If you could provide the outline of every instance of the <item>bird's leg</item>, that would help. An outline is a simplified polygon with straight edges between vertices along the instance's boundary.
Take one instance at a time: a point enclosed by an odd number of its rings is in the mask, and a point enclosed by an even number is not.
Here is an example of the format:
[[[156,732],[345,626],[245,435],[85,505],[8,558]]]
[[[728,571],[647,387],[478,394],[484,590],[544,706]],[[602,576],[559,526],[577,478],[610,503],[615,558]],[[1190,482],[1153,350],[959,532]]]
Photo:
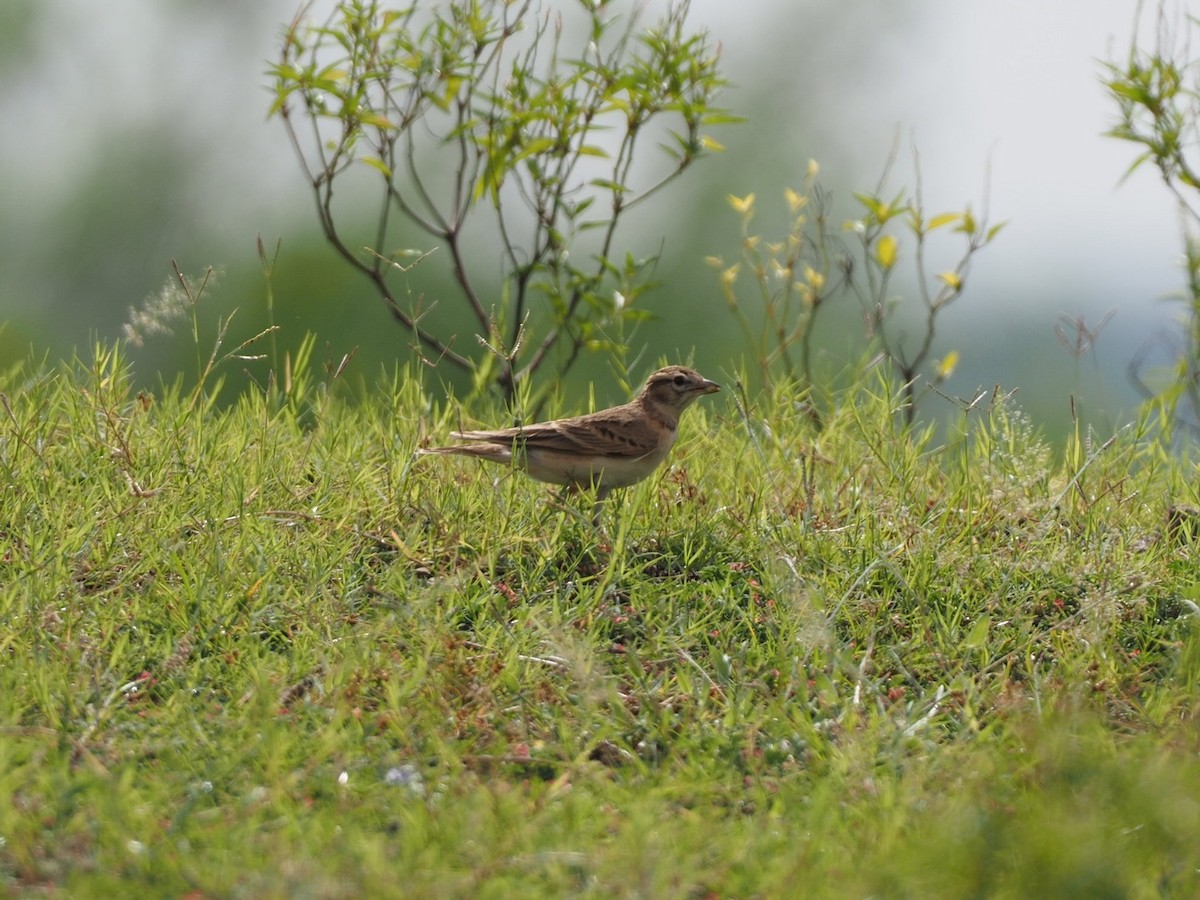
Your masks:
[[[552,505],[561,511],[576,517],[581,521],[586,521],[595,529],[602,534],[601,515],[604,503],[609,495],[609,491],[601,487],[596,487],[596,495],[590,520],[586,520],[575,504],[568,501],[572,496],[584,492],[580,485],[570,484],[555,492]]]
[[[561,512],[574,516],[582,521],[583,517],[580,512],[574,504],[570,502],[571,496],[579,492],[578,486],[572,485],[567,485],[554,492],[551,505]]]
[[[593,505],[592,524],[597,530],[603,532],[601,525],[601,512],[604,504],[608,497],[609,491],[601,486],[596,489],[596,497]]]

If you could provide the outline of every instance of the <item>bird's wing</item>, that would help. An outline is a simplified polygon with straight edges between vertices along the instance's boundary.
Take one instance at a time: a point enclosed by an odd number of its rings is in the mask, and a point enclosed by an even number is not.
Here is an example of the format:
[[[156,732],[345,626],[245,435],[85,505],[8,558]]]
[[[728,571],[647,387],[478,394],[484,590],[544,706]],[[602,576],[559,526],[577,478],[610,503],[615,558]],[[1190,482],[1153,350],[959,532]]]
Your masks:
[[[642,457],[654,451],[664,437],[654,425],[625,406],[590,415],[491,431],[472,431],[456,433],[456,437],[465,440],[507,445],[519,443],[529,448],[583,455],[591,455],[634,459]]]

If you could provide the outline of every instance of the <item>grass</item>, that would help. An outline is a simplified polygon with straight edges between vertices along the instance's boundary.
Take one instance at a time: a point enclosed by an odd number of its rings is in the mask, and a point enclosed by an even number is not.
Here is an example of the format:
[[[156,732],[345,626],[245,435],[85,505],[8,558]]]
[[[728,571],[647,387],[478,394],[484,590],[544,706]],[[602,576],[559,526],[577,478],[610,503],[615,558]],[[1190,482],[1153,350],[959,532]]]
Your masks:
[[[586,498],[575,512],[554,507],[544,486],[469,461],[413,458],[420,439],[452,430],[462,412],[429,403],[416,380],[395,379],[358,404],[339,399],[336,383],[250,391],[224,410],[175,389],[138,395],[116,350],[100,348],[86,366],[9,372],[0,392],[0,622],[0,885],[10,894],[281,897],[436,896],[855,897],[1194,896],[1200,893],[1200,614],[1200,477],[1147,423],[1134,423],[1104,444],[1079,433],[1058,460],[1003,397],[969,412],[944,442],[898,429],[890,393],[864,378],[816,433],[786,392],[741,401],[732,389],[690,410],[669,467],[608,505],[603,533],[590,527]]]

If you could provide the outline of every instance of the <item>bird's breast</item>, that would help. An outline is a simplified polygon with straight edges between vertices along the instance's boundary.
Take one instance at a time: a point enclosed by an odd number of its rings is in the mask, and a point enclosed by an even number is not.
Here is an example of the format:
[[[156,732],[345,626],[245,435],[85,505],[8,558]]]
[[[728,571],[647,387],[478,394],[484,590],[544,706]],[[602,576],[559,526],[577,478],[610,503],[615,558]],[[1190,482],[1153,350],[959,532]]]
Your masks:
[[[674,440],[662,440],[652,451],[638,457],[622,457],[559,452],[542,448],[526,447],[523,460],[527,473],[534,479],[553,484],[585,488],[595,486],[605,490],[629,486],[647,478],[664,460]]]

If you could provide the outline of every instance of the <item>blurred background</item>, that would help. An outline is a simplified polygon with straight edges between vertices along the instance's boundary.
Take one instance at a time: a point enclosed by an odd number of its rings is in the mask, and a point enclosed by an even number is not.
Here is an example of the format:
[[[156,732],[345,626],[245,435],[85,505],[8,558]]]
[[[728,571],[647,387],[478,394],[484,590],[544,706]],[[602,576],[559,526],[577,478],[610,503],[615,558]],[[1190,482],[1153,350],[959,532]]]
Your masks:
[[[707,256],[739,257],[739,222],[725,198],[756,192],[765,233],[783,227],[782,189],[802,182],[808,159],[818,160],[839,221],[855,214],[852,192],[873,190],[899,134],[900,151],[891,186],[913,186],[911,147],[920,153],[925,205],[930,212],[974,206],[989,192],[991,220],[1008,226],[974,262],[966,292],[939,321],[935,358],[955,349],[962,360],[944,390],[964,398],[996,385],[1018,390],[1019,402],[1051,437],[1067,427],[1071,394],[1102,432],[1127,420],[1138,400],[1125,368],[1148,347],[1161,347],[1182,312],[1173,297],[1182,283],[1177,213],[1164,187],[1149,168],[1122,179],[1137,149],[1102,135],[1116,119],[1101,82],[1104,62],[1127,55],[1138,5],[1130,0],[1060,0],[1054,4],[793,0],[747,4],[693,0],[690,21],[720,40],[728,86],[720,103],[748,121],[712,132],[727,150],[694,166],[619,236],[629,247],[662,248],[658,287],[643,303],[658,316],[633,336],[646,351],[640,376],[660,357],[692,359],[714,378],[731,369],[743,351]],[[351,370],[366,386],[409,354],[409,341],[371,290],[323,241],[304,179],[279,121],[266,119],[272,98],[267,73],[296,0],[117,0],[5,0],[0,6],[0,119],[4,124],[0,153],[0,362],[87,356],[93,339],[117,340],[130,311],[171,277],[171,259],[192,276],[215,266],[214,314],[238,310],[231,333],[245,338],[264,323],[267,288],[255,242],[280,248],[271,283],[280,347],[295,347],[307,330],[317,333],[320,358],[359,349]],[[138,378],[148,384],[196,371],[195,352],[186,336],[152,338],[131,352]],[[456,304],[447,270],[434,256],[413,273],[415,291]],[[1090,352],[1078,357],[1063,347],[1055,329],[1068,321],[1104,326]],[[845,334],[821,335],[833,354],[845,351]],[[616,402],[619,393],[597,383],[598,399]],[[652,0],[646,22],[666,5]],[[583,383],[604,369],[580,371]]]

